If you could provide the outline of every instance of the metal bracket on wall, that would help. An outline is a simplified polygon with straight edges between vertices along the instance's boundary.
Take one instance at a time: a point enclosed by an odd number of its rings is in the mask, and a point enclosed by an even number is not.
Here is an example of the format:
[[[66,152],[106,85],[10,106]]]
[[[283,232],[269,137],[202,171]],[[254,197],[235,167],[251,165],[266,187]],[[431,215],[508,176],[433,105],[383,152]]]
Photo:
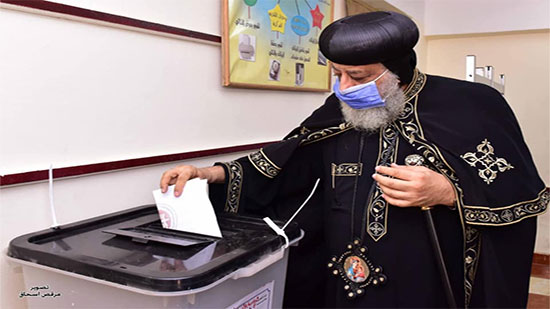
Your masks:
[[[505,84],[505,75],[500,73],[498,82],[493,79],[494,71],[493,66],[476,67],[476,55],[467,55],[466,58],[466,80],[468,81],[482,83],[492,87],[499,91],[504,96]]]

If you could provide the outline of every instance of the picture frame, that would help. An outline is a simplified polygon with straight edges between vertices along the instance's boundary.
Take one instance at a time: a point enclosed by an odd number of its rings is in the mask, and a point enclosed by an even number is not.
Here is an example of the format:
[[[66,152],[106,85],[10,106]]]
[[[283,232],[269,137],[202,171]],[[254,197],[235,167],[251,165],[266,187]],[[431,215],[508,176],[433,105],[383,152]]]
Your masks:
[[[319,50],[318,39],[321,32],[326,26],[332,22],[334,14],[334,4],[332,0],[222,0],[222,47],[223,85],[231,87],[256,88],[284,90],[329,92],[331,88],[331,72],[329,63]]]

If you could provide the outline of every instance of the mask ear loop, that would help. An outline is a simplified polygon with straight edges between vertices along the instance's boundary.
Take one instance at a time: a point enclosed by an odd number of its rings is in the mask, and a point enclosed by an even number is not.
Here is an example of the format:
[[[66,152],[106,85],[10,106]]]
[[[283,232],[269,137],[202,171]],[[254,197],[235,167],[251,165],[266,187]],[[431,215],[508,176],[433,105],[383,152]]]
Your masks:
[[[386,69],[383,73],[374,80],[372,81],[375,82],[379,79],[389,71],[389,69]],[[389,96],[388,94],[386,97],[382,98],[382,102],[383,100],[385,104],[386,100]]]
[[[285,244],[283,248],[284,249],[288,248],[289,244],[289,240],[284,230],[296,216],[303,208],[311,198],[316,190],[320,181],[319,177],[316,181],[314,186],[308,197],[306,199],[298,209],[282,228],[280,228],[268,217],[263,218],[263,220],[267,223],[269,227],[273,229],[277,235],[279,235],[283,237],[285,241]]]
[[[383,76],[390,70],[388,69],[387,68],[384,72],[372,81],[370,82],[375,82]]]

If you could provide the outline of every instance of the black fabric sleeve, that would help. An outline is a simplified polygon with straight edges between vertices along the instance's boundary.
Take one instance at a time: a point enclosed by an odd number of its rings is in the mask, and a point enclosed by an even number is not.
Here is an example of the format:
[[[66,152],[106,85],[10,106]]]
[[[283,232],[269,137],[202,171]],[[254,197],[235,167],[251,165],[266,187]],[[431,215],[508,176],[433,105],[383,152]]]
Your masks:
[[[288,218],[293,214],[306,198],[313,188],[316,179],[321,177],[322,171],[319,144],[312,144],[294,149],[292,153],[286,154],[289,158],[283,167],[277,166],[278,170],[276,175],[272,177],[266,176],[264,172],[258,168],[258,164],[253,164],[250,159],[255,153],[249,155],[230,162],[220,162],[215,164],[223,167],[226,180],[224,184],[210,184],[210,197],[216,211],[221,211],[261,216],[267,216],[280,220]],[[280,151],[288,151],[283,147]]]
[[[279,170],[259,169],[258,152],[231,162],[216,163],[224,168],[227,181],[223,184],[210,184],[210,191],[211,199],[217,211],[227,211],[242,214],[262,217],[267,216],[275,220],[287,221],[305,200],[313,188],[317,178],[321,178],[322,170],[321,150],[322,143],[316,143],[294,149],[291,153],[280,153],[280,151],[287,151],[287,147],[280,147],[278,155],[289,157],[283,166],[277,166]],[[298,223],[299,227],[305,232],[304,238],[300,240],[299,245],[290,250],[286,284],[284,293],[285,297],[283,306],[287,308],[306,307],[324,307],[324,297],[319,297],[318,293],[325,290],[325,261],[328,257],[324,237],[324,230],[323,199],[325,195],[320,185],[315,193],[293,221]],[[270,159],[266,155],[262,153],[262,159]],[[250,160],[256,160],[254,165]],[[276,174],[272,177],[265,176]],[[255,155],[254,159],[250,158]]]

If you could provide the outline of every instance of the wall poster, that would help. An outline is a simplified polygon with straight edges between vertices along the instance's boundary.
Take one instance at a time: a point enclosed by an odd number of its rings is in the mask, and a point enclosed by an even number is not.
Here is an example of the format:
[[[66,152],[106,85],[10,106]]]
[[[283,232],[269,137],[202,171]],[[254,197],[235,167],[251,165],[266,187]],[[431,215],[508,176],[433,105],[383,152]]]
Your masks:
[[[224,0],[222,12],[222,36],[223,82],[224,86],[311,91],[330,91],[330,67],[326,58],[319,52],[318,39],[321,32],[333,19],[333,0]]]

